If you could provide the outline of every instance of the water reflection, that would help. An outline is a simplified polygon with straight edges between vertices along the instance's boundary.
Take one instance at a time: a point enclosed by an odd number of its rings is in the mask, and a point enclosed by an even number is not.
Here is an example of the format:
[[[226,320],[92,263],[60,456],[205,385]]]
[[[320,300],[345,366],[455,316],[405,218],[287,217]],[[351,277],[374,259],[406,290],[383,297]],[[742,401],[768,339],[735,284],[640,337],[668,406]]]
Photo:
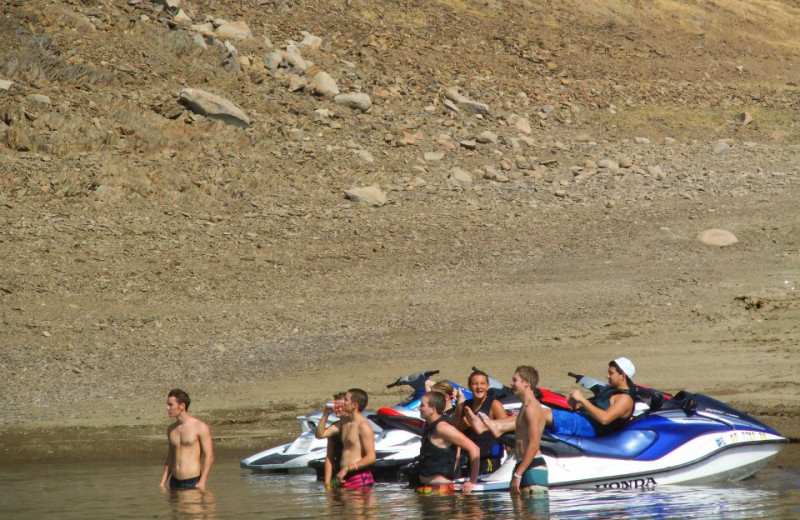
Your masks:
[[[168,497],[172,512],[172,518],[178,520],[193,519],[216,520],[217,516],[217,508],[214,493],[210,490],[198,490],[183,490],[165,491]]]
[[[379,512],[377,493],[374,489],[366,489],[362,490],[352,489],[335,489],[326,491],[328,499],[328,512],[327,516],[346,518],[356,520],[376,520],[380,517]]]
[[[429,520],[489,520],[515,518],[525,520],[594,518],[604,520],[636,518],[650,520],[711,518],[729,520],[760,518],[800,518],[800,474],[796,468],[768,468],[751,480],[714,486],[661,486],[645,490],[590,491],[570,490],[550,490],[547,494],[514,499],[507,493],[476,495],[420,495],[402,485],[380,483],[370,491],[342,490],[328,491],[310,475],[253,475],[238,468],[238,459],[218,457],[209,489],[164,493],[158,486],[162,466],[156,461],[36,466],[0,467],[0,520],[48,518],[84,520],[113,518],[190,520],[291,519],[406,520],[410,518]],[[112,491],[109,482],[116,483]]]

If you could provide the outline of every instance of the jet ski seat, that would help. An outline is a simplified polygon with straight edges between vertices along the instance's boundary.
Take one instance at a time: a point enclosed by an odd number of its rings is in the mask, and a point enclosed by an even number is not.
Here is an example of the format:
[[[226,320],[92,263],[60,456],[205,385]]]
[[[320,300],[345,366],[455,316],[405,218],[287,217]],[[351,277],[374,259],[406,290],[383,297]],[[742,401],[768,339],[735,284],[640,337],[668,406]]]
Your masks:
[[[645,451],[657,440],[658,436],[656,432],[649,430],[624,430],[603,436],[590,438],[586,437],[563,435],[551,435],[552,438],[577,449],[581,453],[568,453],[573,450],[553,450],[567,456],[584,454],[592,456],[622,459],[633,459]]]

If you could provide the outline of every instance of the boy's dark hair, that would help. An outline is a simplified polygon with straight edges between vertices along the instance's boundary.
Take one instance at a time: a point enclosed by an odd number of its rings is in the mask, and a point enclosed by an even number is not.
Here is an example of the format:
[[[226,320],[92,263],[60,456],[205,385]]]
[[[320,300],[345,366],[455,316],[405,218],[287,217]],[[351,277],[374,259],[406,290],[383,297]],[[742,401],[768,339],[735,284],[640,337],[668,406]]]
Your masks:
[[[350,395],[350,400],[358,405],[359,412],[363,412],[368,403],[368,397],[367,393],[363,390],[356,388],[352,388],[347,391]]]
[[[188,394],[184,391],[180,389],[173,389],[168,393],[168,397],[175,397],[178,403],[185,403],[185,410],[188,411],[190,406],[191,400]]]
[[[424,394],[422,398],[427,398],[428,404],[436,410],[439,415],[443,414],[446,402],[444,396],[441,392],[435,391],[429,391]]]

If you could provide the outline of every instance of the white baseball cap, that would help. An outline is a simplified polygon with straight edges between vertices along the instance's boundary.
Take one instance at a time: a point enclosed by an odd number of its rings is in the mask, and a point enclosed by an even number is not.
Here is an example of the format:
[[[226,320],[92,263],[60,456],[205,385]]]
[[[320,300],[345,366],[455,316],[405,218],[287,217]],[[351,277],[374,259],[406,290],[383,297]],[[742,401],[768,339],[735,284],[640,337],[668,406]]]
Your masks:
[[[614,360],[614,362],[625,375],[632,380],[634,376],[635,372],[635,367],[633,363],[629,359],[625,357],[620,357]]]

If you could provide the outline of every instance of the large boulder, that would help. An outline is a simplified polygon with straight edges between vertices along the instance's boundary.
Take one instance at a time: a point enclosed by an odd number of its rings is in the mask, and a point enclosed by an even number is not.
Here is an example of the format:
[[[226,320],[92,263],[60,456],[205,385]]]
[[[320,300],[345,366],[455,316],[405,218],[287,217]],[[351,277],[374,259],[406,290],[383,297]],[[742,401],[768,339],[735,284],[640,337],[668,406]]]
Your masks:
[[[726,230],[718,229],[708,229],[698,234],[697,238],[701,243],[712,246],[721,247],[726,247],[738,243],[738,240],[734,234]]]
[[[372,107],[372,102],[370,96],[364,93],[346,93],[337,95],[334,98],[334,102],[352,108],[358,109],[364,112],[368,111]]]
[[[474,101],[468,98],[460,93],[458,87],[451,87],[445,90],[445,97],[456,105],[460,109],[462,109],[471,114],[489,114],[489,106],[486,104]]]
[[[322,71],[315,74],[309,84],[309,87],[312,92],[325,98],[332,99],[340,93],[335,80],[326,72]]]
[[[218,119],[230,125],[246,128],[250,126],[250,120],[244,111],[234,104],[223,97],[199,89],[191,88],[186,88],[180,92],[179,102],[194,112],[214,119]]]
[[[378,184],[373,184],[375,185],[364,187],[355,187],[345,191],[347,198],[361,204],[377,207],[385,205],[387,201],[387,194],[382,190]]]
[[[241,39],[252,38],[253,35],[247,23],[243,21],[236,21],[223,24],[216,28],[216,36],[221,39],[226,38],[234,38]]]

